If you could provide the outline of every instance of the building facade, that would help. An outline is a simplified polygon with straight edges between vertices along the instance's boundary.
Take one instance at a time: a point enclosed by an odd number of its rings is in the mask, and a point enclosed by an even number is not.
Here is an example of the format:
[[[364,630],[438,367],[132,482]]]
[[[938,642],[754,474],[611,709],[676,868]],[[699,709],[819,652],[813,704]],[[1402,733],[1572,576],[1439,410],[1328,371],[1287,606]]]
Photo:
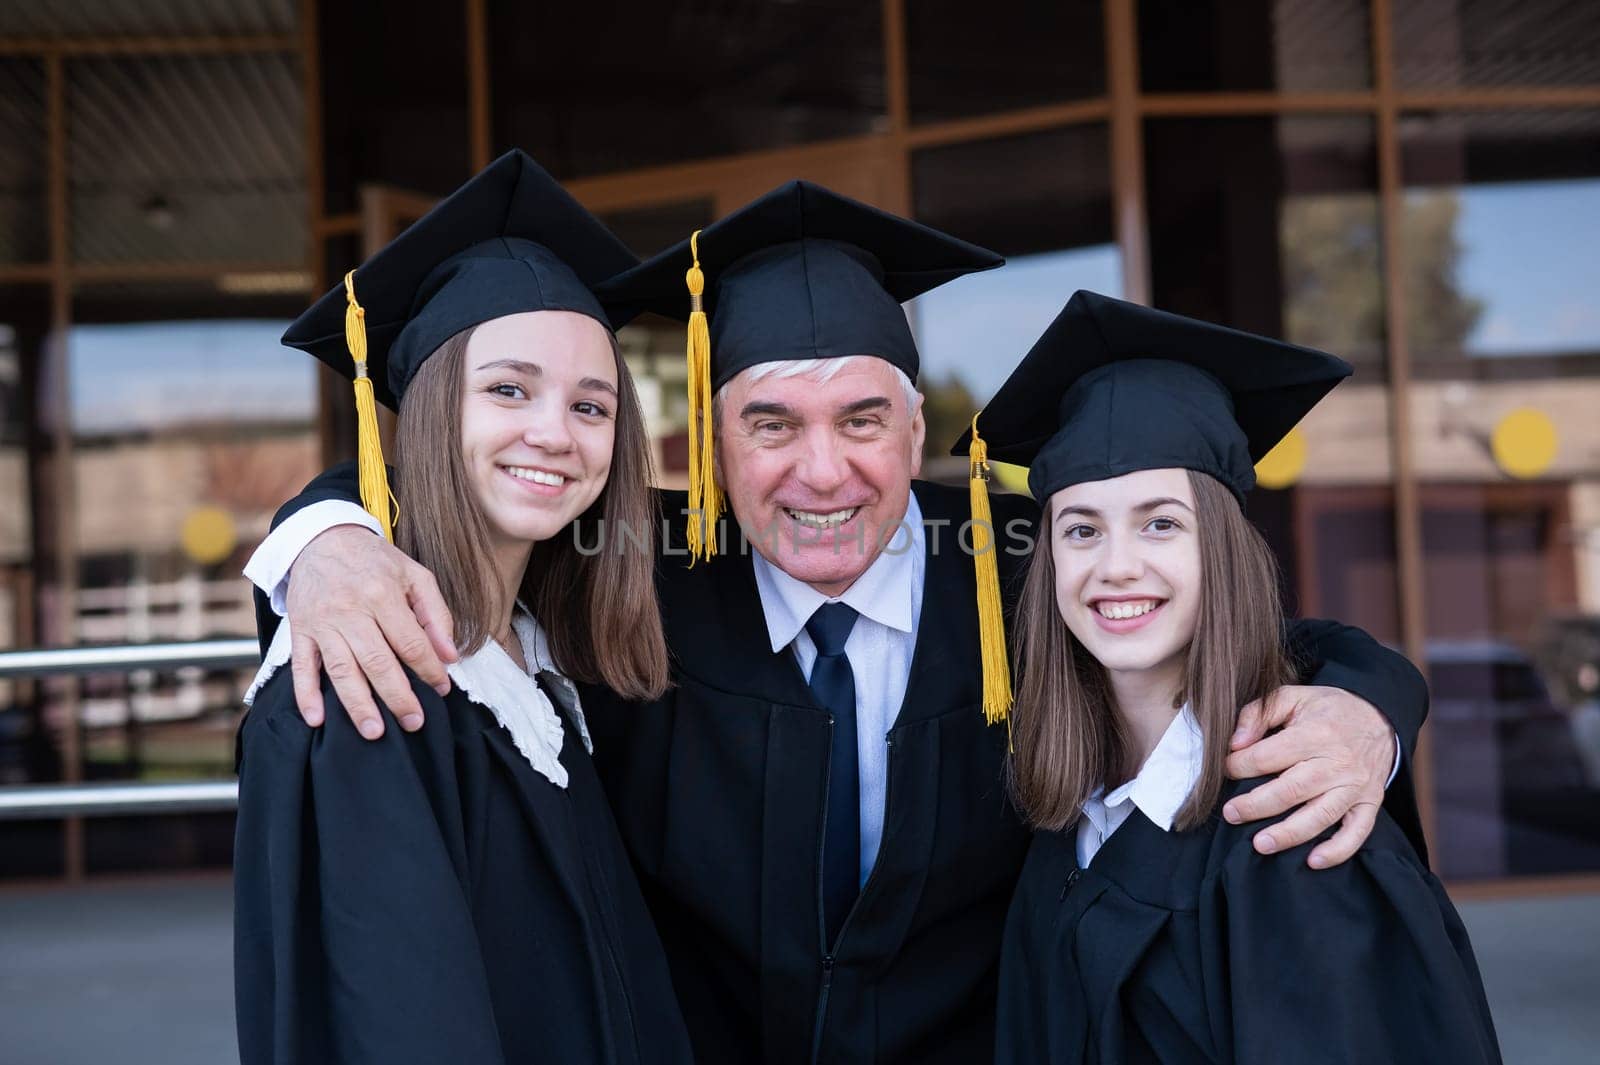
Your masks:
[[[1427,669],[1435,698],[1417,769],[1437,869],[1463,892],[1600,886],[1600,6],[1575,0],[999,0],[633,2],[229,0],[49,4],[0,17],[0,648],[251,633],[248,593],[238,573],[277,505],[353,440],[347,387],[274,339],[309,299],[491,158],[513,145],[531,153],[646,255],[784,180],[803,176],[1003,252],[1009,265],[922,296],[909,310],[924,356],[931,452],[948,444],[1075,288],[1085,287],[1338,352],[1358,370],[1267,462],[1250,512],[1278,552],[1293,609],[1361,625]],[[0,684],[0,783],[228,774],[241,677],[193,671]],[[0,823],[0,879],[227,863],[231,820],[209,815],[95,822]],[[647,321],[621,337],[642,386],[665,480],[683,466],[681,338]]]

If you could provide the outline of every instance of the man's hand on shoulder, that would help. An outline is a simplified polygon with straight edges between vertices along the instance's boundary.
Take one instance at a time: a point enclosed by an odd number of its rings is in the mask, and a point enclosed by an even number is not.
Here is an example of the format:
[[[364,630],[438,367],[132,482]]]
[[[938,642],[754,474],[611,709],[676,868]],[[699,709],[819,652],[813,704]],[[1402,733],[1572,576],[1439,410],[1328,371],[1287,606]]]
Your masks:
[[[1395,759],[1396,743],[1393,729],[1377,709],[1358,696],[1338,688],[1314,686],[1284,686],[1265,699],[1249,704],[1241,713],[1226,766],[1228,775],[1238,780],[1276,774],[1276,778],[1228,801],[1223,817],[1233,825],[1275,817],[1299,806],[1291,816],[1255,835],[1253,845],[1262,854],[1278,853],[1309,841],[1337,823],[1341,829],[1311,852],[1307,863],[1317,869],[1341,864],[1355,854],[1373,829]]]
[[[431,573],[378,536],[359,526],[339,525],[320,534],[299,554],[290,572],[286,601],[292,639],[292,665],[295,696],[301,715],[309,725],[318,726],[326,719],[319,676],[324,669],[349,716],[366,739],[381,737],[385,727],[375,699],[381,699],[408,732],[422,727],[422,710],[401,665],[409,666],[422,680],[444,695],[451,687],[444,663],[456,661],[452,620]]]

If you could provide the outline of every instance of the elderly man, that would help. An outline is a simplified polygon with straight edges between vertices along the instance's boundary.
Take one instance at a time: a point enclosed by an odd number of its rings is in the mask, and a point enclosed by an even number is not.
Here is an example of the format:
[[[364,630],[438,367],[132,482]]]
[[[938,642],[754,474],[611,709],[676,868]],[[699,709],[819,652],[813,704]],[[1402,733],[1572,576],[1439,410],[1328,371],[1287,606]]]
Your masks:
[[[968,493],[918,481],[924,438],[916,349],[899,302],[957,276],[1001,263],[992,253],[798,181],[781,187],[606,286],[615,321],[644,309],[684,316],[686,269],[704,274],[716,461],[698,469],[697,511],[716,499],[719,481],[737,526],[724,531],[721,555],[689,565],[709,545],[674,531],[659,547],[658,582],[676,687],[655,704],[625,704],[601,690],[585,692],[597,763],[665,944],[698,1058],[704,1062],[977,1063],[991,1058],[1000,931],[1028,838],[1005,793],[1006,730],[984,724],[974,561],[960,530],[968,515]],[[454,658],[448,620],[429,576],[378,538],[342,522],[361,523],[352,480],[334,473],[304,494],[253,564],[253,576],[294,619],[296,692],[308,723],[322,719],[315,671],[322,665],[366,736],[382,733],[381,702],[406,729],[421,725],[404,665],[425,682],[447,687],[442,661]],[[1243,822],[1302,807],[1256,841],[1262,852],[1283,850],[1344,824],[1312,853],[1313,866],[1342,862],[1368,833],[1400,745],[1410,749],[1425,712],[1426,692],[1413,668],[1357,631],[1329,623],[1299,623],[1291,634],[1311,686],[1282,689],[1269,709],[1248,707],[1229,769],[1236,777],[1282,774],[1231,804],[1229,819]],[[1036,511],[1027,499],[994,499],[1002,588],[1014,587]],[[1404,777],[1388,798],[1402,824],[1417,824]],[[681,516],[686,499],[666,493],[664,511]]]

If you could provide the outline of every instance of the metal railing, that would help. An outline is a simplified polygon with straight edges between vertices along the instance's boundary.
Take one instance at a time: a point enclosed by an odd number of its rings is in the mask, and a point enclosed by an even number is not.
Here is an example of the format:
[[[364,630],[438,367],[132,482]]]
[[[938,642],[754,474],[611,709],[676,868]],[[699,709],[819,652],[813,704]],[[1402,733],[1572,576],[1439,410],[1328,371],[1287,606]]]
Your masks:
[[[92,816],[97,817],[223,811],[234,810],[237,804],[238,783],[231,780],[196,780],[165,783],[117,783],[29,785],[0,788],[0,821]]]
[[[193,666],[221,669],[254,665],[260,661],[259,645],[254,639],[221,639],[208,641],[117,645],[25,650],[0,652],[0,678],[31,677],[129,671],[140,669],[164,669]]]
[[[203,812],[232,810],[237,806],[238,783],[231,780],[193,780],[155,783],[50,784],[0,787],[0,821],[11,820]],[[252,639],[224,639],[193,642],[40,649],[0,652],[0,679],[129,672],[136,670],[196,667],[223,669],[253,666],[259,661],[259,645]]]

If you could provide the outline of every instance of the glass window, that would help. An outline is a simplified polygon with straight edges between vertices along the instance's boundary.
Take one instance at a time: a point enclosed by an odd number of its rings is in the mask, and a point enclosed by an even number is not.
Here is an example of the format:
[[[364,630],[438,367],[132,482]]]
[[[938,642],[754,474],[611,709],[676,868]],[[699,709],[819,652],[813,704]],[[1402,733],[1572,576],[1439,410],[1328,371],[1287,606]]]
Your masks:
[[[307,212],[304,193],[303,102],[298,57],[286,54],[76,59],[66,66],[72,253],[76,262],[97,264],[176,261],[303,263],[306,254]]]
[[[1107,129],[1097,124],[926,150],[912,156],[915,218],[1008,256],[1006,266],[955,280],[913,300],[908,306],[921,357],[927,426],[926,475],[964,479],[965,463],[948,457],[949,448],[979,405],[987,401],[1075,290],[1082,287],[1115,295],[1121,291],[1121,256],[1113,243]]]
[[[910,112],[912,123],[927,123],[1103,95],[1107,91],[1103,0],[998,0],[983,5],[975,27],[973,6],[956,0],[915,0],[904,5]],[[982,47],[974,47],[974,34],[982,37]]]
[[[1389,421],[1390,398],[1384,349],[1384,302],[1373,124],[1367,117],[1160,119],[1146,123],[1145,148],[1154,302],[1157,307],[1331,351],[1352,362],[1357,370],[1298,426],[1288,456],[1250,497],[1248,511],[1275,550],[1284,574],[1288,604],[1297,614],[1337,618],[1394,644],[1400,640]]]
[[[303,289],[240,295],[198,284],[95,284],[75,293],[73,327],[67,341],[74,488],[73,513],[78,589],[75,614],[57,620],[67,643],[116,643],[254,635],[253,605],[239,570],[266,531],[273,511],[320,469],[315,364],[309,357],[279,345],[281,332],[308,295]],[[251,671],[184,670],[92,675],[45,691],[55,757],[61,758],[69,708],[76,718],[82,780],[151,780],[229,776],[241,694]],[[232,818],[206,815],[86,821],[85,858],[90,872],[226,863]]]
[[[324,184],[327,214],[357,211],[359,187],[365,183],[381,183],[435,197],[447,194],[472,175],[465,4],[425,0],[388,0],[380,7],[357,3],[318,3]],[[514,144],[534,150],[532,145],[513,140],[503,143],[502,150]],[[517,41],[517,47],[527,47],[530,38]]]
[[[41,538],[48,536],[50,515],[40,503],[41,482],[52,475],[47,442],[39,417],[50,324],[50,290],[45,285],[9,285],[0,287],[0,502],[0,648],[37,647],[50,620],[56,551]],[[63,769],[58,724],[45,681],[0,680],[0,786],[60,781]],[[59,876],[65,871],[63,826],[60,821],[0,822],[0,878]]]
[[[1401,124],[1405,195],[1404,253],[1408,335],[1417,379],[1409,396],[1422,504],[1428,662],[1436,683],[1430,723],[1437,794],[1438,866],[1448,877],[1466,878],[1600,869],[1600,648],[1593,639],[1600,608],[1600,332],[1593,291],[1600,261],[1600,111],[1406,115]]]
[[[912,155],[914,218],[1008,256],[1111,243],[1112,229],[1108,129],[1102,124],[1089,124],[921,150]]]
[[[1404,88],[1492,87],[1520,85],[1572,85],[1600,83],[1600,6],[1586,0],[1407,0],[1391,4],[1397,82]]]
[[[1176,93],[1265,91],[1298,92],[1364,89],[1372,85],[1369,0],[1140,0],[1138,7],[1139,62],[1143,91]]]
[[[609,0],[587,4],[494,0],[489,4],[490,68],[496,144],[522,146],[559,178],[582,176],[858,135],[884,128],[885,101],[881,5],[848,0],[742,5],[735,9],[700,8],[671,4],[642,5]]]
[[[637,256],[645,258],[665,250],[711,222],[714,217],[714,200],[709,196],[679,202],[600,212],[599,217]]]
[[[48,137],[43,66],[38,61],[0,58],[0,263],[40,263],[50,259],[48,224]]]
[[[0,502],[0,613],[0,650],[36,646],[35,592],[47,560],[34,550],[33,478],[41,472],[31,468],[29,448],[37,444],[34,395],[50,311],[49,290],[43,285],[0,286]],[[0,787],[56,779],[60,768],[35,682],[0,678]],[[0,879],[8,875],[55,875],[59,870],[62,852],[58,825],[29,823],[0,832]]]

